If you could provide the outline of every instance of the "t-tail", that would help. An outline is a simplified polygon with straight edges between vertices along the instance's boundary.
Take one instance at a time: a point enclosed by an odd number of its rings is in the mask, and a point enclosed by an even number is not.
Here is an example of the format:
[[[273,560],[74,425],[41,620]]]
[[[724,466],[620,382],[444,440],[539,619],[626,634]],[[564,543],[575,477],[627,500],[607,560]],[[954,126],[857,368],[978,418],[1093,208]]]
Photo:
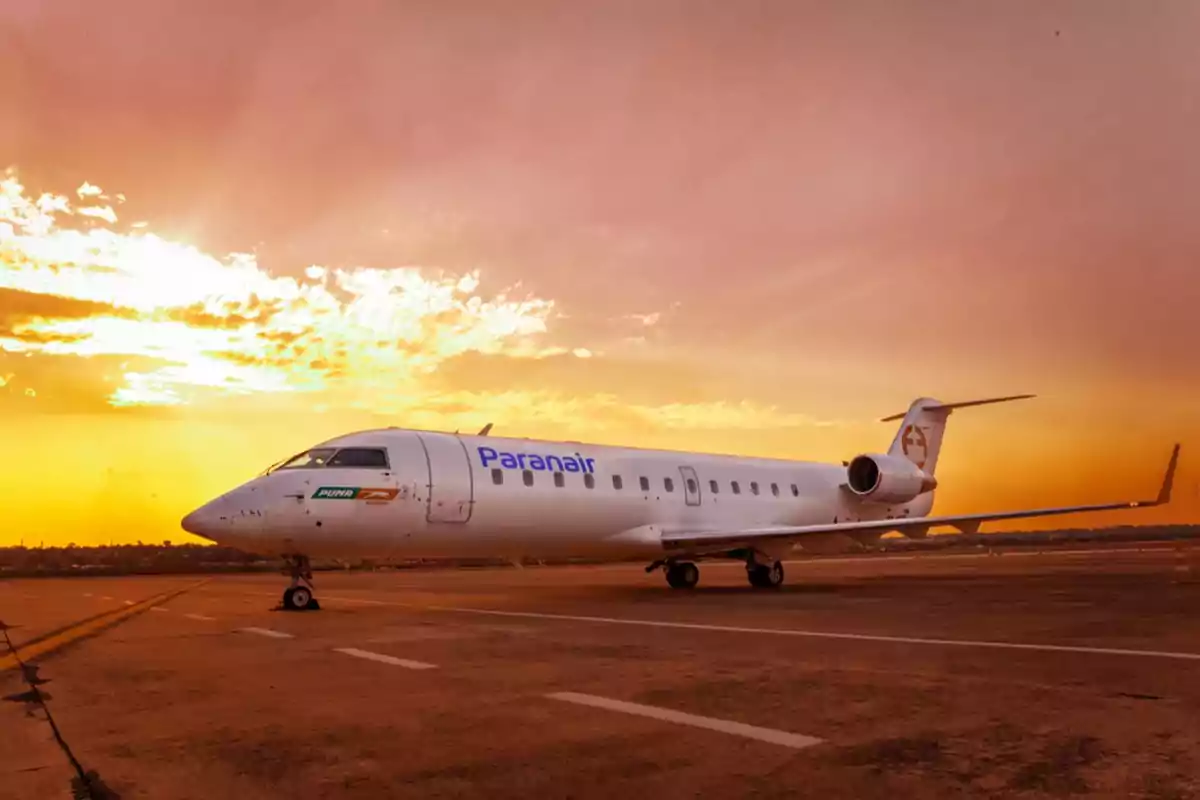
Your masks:
[[[1011,396],[951,403],[946,403],[930,398],[921,398],[913,402],[906,413],[885,417],[882,421],[903,420],[886,454],[907,459],[929,476],[934,476],[943,440],[948,417],[955,409],[1028,399],[1036,396],[1026,394]]]

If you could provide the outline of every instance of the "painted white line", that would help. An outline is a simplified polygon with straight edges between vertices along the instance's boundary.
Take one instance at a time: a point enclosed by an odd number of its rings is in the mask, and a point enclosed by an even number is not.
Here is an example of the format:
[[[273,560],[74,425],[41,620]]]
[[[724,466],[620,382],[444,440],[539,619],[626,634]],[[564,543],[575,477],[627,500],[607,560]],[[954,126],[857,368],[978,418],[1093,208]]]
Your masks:
[[[371,605],[406,605],[398,603],[366,599],[335,596],[322,595],[321,600],[332,600],[337,602],[356,603]]]
[[[128,606],[130,606],[134,605],[134,602],[129,600],[124,600],[123,603]]]
[[[102,598],[100,599],[107,600],[113,600],[114,598],[110,596],[102,596]]]
[[[188,613],[183,615],[185,618],[201,621],[215,621],[215,618],[208,616],[197,614]]]
[[[85,597],[89,597],[89,598],[93,597],[93,594],[91,593],[83,593],[84,598]]]
[[[552,699],[636,715],[730,734],[798,749],[809,747],[821,743],[821,739],[779,730],[759,727],[737,722],[694,715],[677,711],[575,692],[559,692],[546,695]]]
[[[253,633],[264,636],[276,638],[294,638],[292,634],[287,633],[270,629],[255,627],[247,627],[239,629],[241,631]]]
[[[160,612],[166,612],[169,610],[163,607],[155,606],[150,608],[151,611]]]
[[[389,656],[355,648],[335,648],[335,651],[356,657],[411,669],[435,669],[437,665]]]
[[[978,640],[928,638],[799,630],[741,627],[639,619],[629,619],[451,607],[428,606],[432,610],[500,616],[547,619],[724,632],[906,644],[951,646],[1107,655],[1114,655],[1194,661],[1200,661],[1200,653],[1083,646],[1024,643]]]

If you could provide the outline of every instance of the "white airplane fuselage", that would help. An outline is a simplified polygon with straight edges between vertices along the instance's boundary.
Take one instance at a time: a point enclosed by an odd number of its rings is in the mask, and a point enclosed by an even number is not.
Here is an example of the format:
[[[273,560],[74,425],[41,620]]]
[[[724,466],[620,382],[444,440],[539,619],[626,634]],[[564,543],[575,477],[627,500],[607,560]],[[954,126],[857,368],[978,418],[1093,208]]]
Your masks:
[[[930,512],[932,491],[903,504],[867,503],[844,489],[848,469],[842,465],[387,428],[351,434],[328,441],[307,452],[324,451],[325,462],[346,448],[361,462],[362,451],[383,451],[386,461],[370,467],[327,464],[276,468],[191,513],[182,527],[213,541],[268,555],[301,553],[311,557],[388,559],[458,557],[539,558],[543,557],[662,558],[666,552],[660,535],[664,529],[707,529],[816,524],[917,517]],[[814,538],[804,546],[820,549]]]

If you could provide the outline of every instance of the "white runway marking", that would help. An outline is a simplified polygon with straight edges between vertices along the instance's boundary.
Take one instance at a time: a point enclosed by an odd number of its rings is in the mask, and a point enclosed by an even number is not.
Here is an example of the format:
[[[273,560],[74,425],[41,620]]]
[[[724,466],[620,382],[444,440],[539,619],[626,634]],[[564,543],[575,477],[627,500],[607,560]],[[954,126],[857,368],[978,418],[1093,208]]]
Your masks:
[[[294,638],[292,634],[265,628],[253,627],[240,628],[241,631],[253,633],[264,636],[276,638]]]
[[[574,692],[558,692],[546,696],[553,699],[672,722],[730,734],[798,749],[809,747],[821,743],[821,739],[784,731],[753,726],[742,723],[694,715],[677,711]]]
[[[1200,661],[1200,653],[1130,649],[1087,646],[1041,644],[975,640],[948,639],[781,629],[756,628],[638,619],[627,619],[542,613],[430,606],[434,610],[501,616],[548,619],[682,629],[784,636],[923,645],[934,645],[1107,655],[1115,655],[1195,661]]]
[[[155,606],[150,608],[151,611],[160,612],[166,612],[169,610],[163,607]]]
[[[91,593],[83,593],[83,596],[86,597],[93,597],[93,594]]]
[[[134,605],[134,602],[129,600],[124,600],[123,603],[128,606],[130,606]]]
[[[335,648],[335,651],[356,657],[411,669],[435,669],[437,665],[394,657],[354,648]]]
[[[185,618],[201,621],[215,621],[215,618],[208,616],[197,614],[188,613],[183,615]]]
[[[107,600],[113,600],[114,598],[110,596],[102,596],[102,598],[100,599]]]

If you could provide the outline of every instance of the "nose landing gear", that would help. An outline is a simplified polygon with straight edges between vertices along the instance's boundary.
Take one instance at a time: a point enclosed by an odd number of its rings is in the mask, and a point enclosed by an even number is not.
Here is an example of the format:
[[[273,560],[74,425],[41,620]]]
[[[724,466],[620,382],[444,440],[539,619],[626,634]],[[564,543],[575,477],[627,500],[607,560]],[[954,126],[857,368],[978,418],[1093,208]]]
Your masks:
[[[291,584],[283,593],[281,608],[288,611],[319,610],[320,606],[314,595],[314,587],[310,562],[307,556],[298,554],[284,557],[291,575]]]

